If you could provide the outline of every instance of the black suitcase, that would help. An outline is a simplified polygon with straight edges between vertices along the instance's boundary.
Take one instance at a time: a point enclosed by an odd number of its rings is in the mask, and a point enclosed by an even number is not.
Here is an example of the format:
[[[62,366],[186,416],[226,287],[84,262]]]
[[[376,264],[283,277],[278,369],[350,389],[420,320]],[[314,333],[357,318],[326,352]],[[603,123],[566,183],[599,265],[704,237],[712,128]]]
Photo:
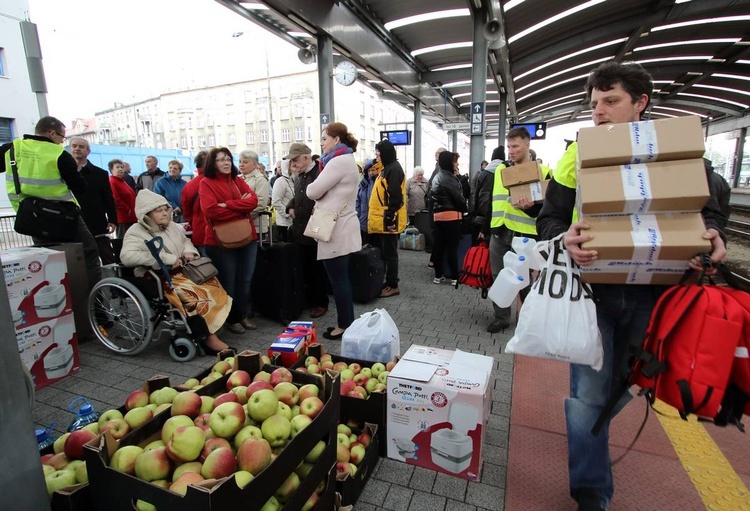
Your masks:
[[[367,245],[358,252],[350,254],[349,273],[352,288],[353,300],[358,303],[367,303],[379,296],[382,290],[385,276],[385,264],[382,259],[379,248]]]
[[[425,251],[431,252],[434,242],[432,225],[429,211],[423,210],[415,214],[414,225],[419,231],[425,235]]]
[[[285,242],[273,242],[272,235],[269,230],[268,239],[261,239],[257,255],[256,265],[252,282],[252,293],[253,311],[265,317],[279,321],[285,324],[296,319],[301,315],[305,305],[304,286],[304,281],[297,244]]]

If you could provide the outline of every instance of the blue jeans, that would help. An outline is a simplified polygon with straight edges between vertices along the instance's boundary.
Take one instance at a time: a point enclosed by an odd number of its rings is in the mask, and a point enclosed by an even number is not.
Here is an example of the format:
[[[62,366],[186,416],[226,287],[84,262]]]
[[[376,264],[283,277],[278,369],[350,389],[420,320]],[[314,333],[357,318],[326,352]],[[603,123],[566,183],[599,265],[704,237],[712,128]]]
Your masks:
[[[349,327],[354,320],[354,314],[352,288],[348,270],[349,266],[350,254],[330,259],[326,259],[322,261],[331,282],[332,289],[337,310],[337,315],[338,327],[345,329]]]
[[[228,295],[233,298],[233,303],[226,323],[238,323],[245,317],[251,294],[251,283],[256,263],[258,244],[256,240],[243,247],[232,249],[227,249],[217,246],[205,246],[207,256],[211,258],[218,271],[218,278]]]
[[[625,382],[629,355],[628,345],[641,346],[656,299],[658,289],[653,286],[637,285],[593,285],[593,289],[597,307],[597,319],[602,338],[604,353],[604,363],[601,372],[596,372],[589,366],[570,364],[570,397],[565,400],[565,410],[568,446],[570,493],[575,500],[582,491],[596,494],[606,509],[613,496],[614,487],[608,443],[610,420],[607,420],[597,436],[591,435],[591,430],[610,396]],[[632,398],[628,392],[617,405],[612,414],[613,418]]]

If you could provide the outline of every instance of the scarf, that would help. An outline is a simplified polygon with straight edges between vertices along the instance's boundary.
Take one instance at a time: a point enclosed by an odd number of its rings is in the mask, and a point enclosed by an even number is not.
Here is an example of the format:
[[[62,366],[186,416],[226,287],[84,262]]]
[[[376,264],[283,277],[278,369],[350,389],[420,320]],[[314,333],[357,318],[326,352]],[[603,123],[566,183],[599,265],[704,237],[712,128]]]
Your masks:
[[[330,160],[331,160],[337,156],[354,153],[353,152],[352,148],[348,146],[343,143],[338,143],[334,148],[332,152],[322,155],[320,161],[320,170],[322,171]]]

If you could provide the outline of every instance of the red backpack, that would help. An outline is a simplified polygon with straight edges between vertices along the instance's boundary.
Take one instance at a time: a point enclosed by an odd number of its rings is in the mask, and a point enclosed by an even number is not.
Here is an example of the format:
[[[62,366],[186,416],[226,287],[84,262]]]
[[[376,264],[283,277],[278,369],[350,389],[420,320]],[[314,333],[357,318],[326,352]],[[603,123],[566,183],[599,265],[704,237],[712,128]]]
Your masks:
[[[467,285],[473,288],[482,290],[482,298],[487,298],[488,291],[493,282],[492,271],[490,263],[490,252],[485,242],[481,240],[477,245],[470,248],[465,255],[462,268],[459,274],[455,287],[458,288],[458,284],[462,284]]]

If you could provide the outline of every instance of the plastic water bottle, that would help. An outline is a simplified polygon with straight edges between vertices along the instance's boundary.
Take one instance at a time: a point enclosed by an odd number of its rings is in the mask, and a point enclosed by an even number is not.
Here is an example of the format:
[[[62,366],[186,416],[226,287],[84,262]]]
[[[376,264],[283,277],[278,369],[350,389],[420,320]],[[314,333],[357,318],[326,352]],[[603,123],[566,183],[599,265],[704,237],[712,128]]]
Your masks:
[[[38,448],[40,452],[44,449],[54,444],[55,440],[58,438],[52,434],[52,430],[55,425],[54,423],[44,429],[36,429],[35,432],[38,444]]]
[[[99,416],[94,410],[93,406],[83,397],[78,397],[71,402],[68,406],[69,411],[76,414],[77,418],[71,423],[66,432],[70,432],[78,430],[89,424],[98,422]]]
[[[507,251],[503,258],[503,267],[511,268],[516,271],[521,276],[528,275],[529,268],[528,267],[528,261],[525,255],[520,255],[511,251]]]
[[[511,306],[520,290],[529,285],[529,279],[519,274],[510,267],[504,267],[501,271],[488,292],[488,296],[498,307],[505,308]]]

